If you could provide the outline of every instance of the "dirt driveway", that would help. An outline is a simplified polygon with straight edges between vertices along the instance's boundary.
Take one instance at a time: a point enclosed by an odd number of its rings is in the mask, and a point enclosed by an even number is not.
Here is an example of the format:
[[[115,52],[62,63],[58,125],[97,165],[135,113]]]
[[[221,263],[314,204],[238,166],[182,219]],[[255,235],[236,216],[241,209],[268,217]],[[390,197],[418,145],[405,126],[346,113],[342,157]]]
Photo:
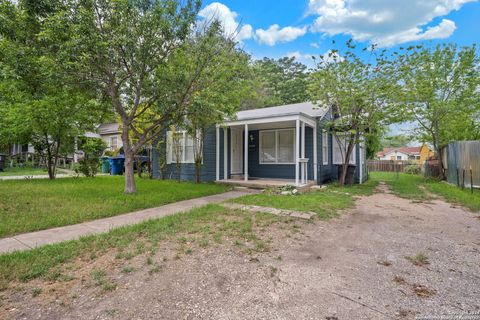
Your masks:
[[[19,291],[9,298],[10,309],[4,315],[17,319],[331,319],[412,319],[418,316],[480,312],[480,221],[477,216],[439,200],[428,203],[414,203],[383,192],[359,200],[355,209],[332,221],[311,223],[297,222],[294,228],[278,226],[262,229],[262,236],[271,240],[271,252],[250,255],[228,242],[198,250],[177,260],[162,261],[162,253],[157,258],[162,267],[154,274],[140,267],[135,272],[118,274],[115,279],[118,286],[116,290],[102,293],[98,289],[81,282],[66,284],[62,292],[57,286],[52,290],[64,293],[53,301]]]

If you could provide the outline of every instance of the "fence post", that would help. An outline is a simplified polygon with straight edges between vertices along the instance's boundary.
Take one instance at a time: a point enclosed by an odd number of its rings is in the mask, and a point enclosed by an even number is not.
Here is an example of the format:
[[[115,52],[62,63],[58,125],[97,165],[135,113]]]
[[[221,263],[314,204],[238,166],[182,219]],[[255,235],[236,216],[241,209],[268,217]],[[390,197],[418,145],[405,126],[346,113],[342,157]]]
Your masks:
[[[457,166],[457,175],[456,173],[457,179],[457,186],[460,187],[460,182],[459,178],[460,180],[460,176],[459,172],[460,170]]]
[[[471,186],[470,187],[472,195],[473,193],[473,189],[474,191],[473,184],[473,173],[472,166],[470,166],[470,182]]]

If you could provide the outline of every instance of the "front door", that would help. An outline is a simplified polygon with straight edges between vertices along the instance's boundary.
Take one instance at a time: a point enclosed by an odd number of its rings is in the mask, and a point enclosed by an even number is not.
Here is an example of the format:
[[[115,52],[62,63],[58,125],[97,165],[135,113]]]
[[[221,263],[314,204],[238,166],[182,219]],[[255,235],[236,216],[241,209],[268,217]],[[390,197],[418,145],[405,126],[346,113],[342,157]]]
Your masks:
[[[242,138],[243,134],[242,130],[238,130],[232,129],[231,132],[231,174],[239,174],[243,173],[243,140]]]

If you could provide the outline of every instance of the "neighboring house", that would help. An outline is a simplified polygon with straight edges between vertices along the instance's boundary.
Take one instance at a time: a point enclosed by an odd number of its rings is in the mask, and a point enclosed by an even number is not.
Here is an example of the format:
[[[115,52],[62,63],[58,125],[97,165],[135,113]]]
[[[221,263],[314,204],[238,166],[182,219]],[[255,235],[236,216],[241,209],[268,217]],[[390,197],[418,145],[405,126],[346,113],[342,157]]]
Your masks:
[[[117,123],[106,123],[100,125],[97,130],[99,136],[107,145],[108,150],[112,151],[120,149],[123,145],[121,137],[120,125]]]
[[[288,179],[290,184],[298,186],[309,184],[321,184],[325,182],[338,179],[339,169],[342,162],[341,140],[323,130],[325,123],[332,118],[330,109],[317,107],[311,103],[296,104],[237,112],[236,119],[228,119],[223,123],[209,129],[204,137],[202,181],[276,179]],[[166,132],[160,140],[166,141],[160,151],[154,151],[152,160],[154,177],[160,177],[159,160],[161,155],[165,157],[166,163],[165,173],[167,178],[176,178],[176,162],[170,133]],[[183,132],[180,143],[181,151],[181,169],[180,176],[182,180],[195,180],[195,170],[193,155],[194,140]],[[365,149],[363,142],[357,145],[349,163],[355,167],[355,183],[366,181],[365,164]]]
[[[378,160],[400,160],[405,161],[409,160],[411,161],[415,161],[422,164],[431,156],[434,154],[426,143],[419,147],[407,147],[389,148],[385,148],[381,151],[377,153]]]

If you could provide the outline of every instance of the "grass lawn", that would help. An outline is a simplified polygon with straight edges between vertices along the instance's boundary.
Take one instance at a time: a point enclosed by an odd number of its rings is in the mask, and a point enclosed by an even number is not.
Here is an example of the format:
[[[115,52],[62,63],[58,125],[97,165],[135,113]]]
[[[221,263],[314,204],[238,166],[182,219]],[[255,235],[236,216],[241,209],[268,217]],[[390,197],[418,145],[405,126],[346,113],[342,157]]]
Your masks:
[[[211,184],[203,184],[183,183],[145,179],[137,179],[138,193],[133,195],[127,195],[123,194],[124,176],[111,177],[109,176],[92,178],[63,178],[52,181],[46,180],[28,180],[0,181],[0,238],[21,233],[74,224],[95,219],[113,216],[137,210],[159,206],[178,201],[210,195],[226,191],[227,187]]]
[[[315,212],[320,219],[327,219],[333,217],[340,210],[353,206],[355,200],[354,196],[368,195],[372,194],[379,181],[371,180],[364,184],[342,187],[333,184],[328,186],[326,190],[314,191],[309,193],[292,196],[265,193],[254,195],[249,195],[236,199],[232,200],[233,202],[250,205],[255,205],[307,212]]]
[[[379,172],[372,172],[370,175],[371,179],[377,181],[385,181],[392,189],[395,194],[401,197],[414,200],[428,200],[430,197],[426,191],[433,193],[442,197],[449,202],[465,206],[474,212],[480,212],[480,190],[476,189],[473,193],[468,189],[463,190],[455,186],[439,180],[425,179],[423,176],[406,174],[402,173],[397,176],[395,173]]]
[[[292,232],[296,231],[294,219],[287,217],[281,217],[260,213],[252,213],[239,210],[231,210],[218,205],[208,205],[188,212],[173,215],[139,224],[116,229],[104,234],[89,236],[76,240],[45,246],[27,251],[10,253],[0,256],[0,291],[8,288],[11,283],[16,281],[27,282],[36,278],[42,278],[51,281],[67,281],[75,276],[75,269],[70,263],[80,262],[88,263],[113,250],[116,259],[127,261],[138,255],[144,255],[148,265],[150,256],[155,254],[161,241],[172,240],[177,242],[177,257],[190,253],[197,248],[203,248],[213,244],[225,241],[231,241],[241,249],[250,254],[269,251],[268,239],[261,239],[259,230],[264,228],[274,223],[282,223],[282,228],[291,227]],[[152,270],[159,267],[151,266]]]
[[[43,168],[38,168],[30,167],[26,166],[28,167],[14,167],[12,168],[8,167],[4,168],[4,172],[0,172],[0,177],[5,176],[19,176],[44,175],[48,175],[47,169]],[[57,169],[57,173],[61,174],[62,173],[66,172],[61,169]]]

